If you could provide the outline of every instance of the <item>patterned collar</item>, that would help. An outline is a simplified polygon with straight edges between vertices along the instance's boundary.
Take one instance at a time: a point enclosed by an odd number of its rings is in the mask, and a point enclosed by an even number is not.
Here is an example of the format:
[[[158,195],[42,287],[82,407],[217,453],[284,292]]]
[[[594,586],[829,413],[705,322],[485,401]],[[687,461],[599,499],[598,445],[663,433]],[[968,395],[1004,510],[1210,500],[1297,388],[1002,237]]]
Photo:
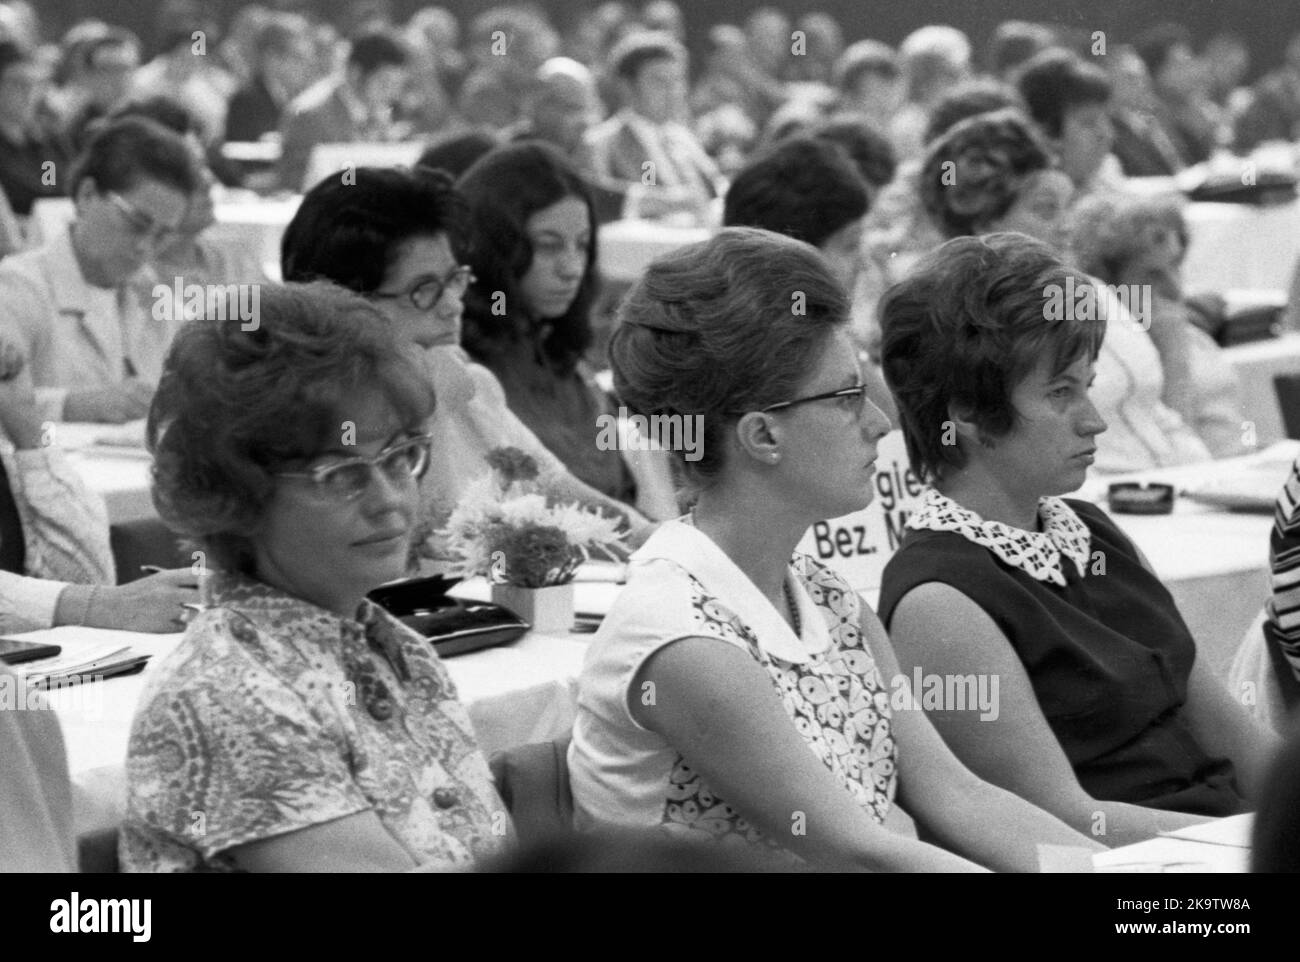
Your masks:
[[[793,571],[787,570],[786,582],[798,611],[802,634],[797,637],[783,616],[725,552],[686,517],[664,522],[632,557],[632,564],[637,565],[663,559],[675,565],[700,582],[711,597],[737,615],[767,654],[788,663],[804,663],[830,648],[830,633],[825,618]]]
[[[404,680],[410,679],[410,671],[401,648],[399,634],[404,627],[372,601],[363,600],[354,619],[343,618],[328,610],[241,573],[213,573],[209,585],[209,607],[223,607],[238,612],[272,637],[326,646],[331,646],[331,639],[342,639],[344,650],[336,653],[346,658],[350,646],[368,649],[386,659],[397,676]]]
[[[920,506],[906,521],[910,529],[953,532],[990,551],[1007,565],[1018,568],[1037,580],[1051,582],[1063,587],[1067,584],[1062,557],[1072,560],[1081,577],[1085,575],[1090,553],[1090,531],[1073,510],[1060,498],[1046,496],[1039,501],[1039,515],[1044,531],[1027,531],[996,521],[988,521],[932,488],[928,488]]]

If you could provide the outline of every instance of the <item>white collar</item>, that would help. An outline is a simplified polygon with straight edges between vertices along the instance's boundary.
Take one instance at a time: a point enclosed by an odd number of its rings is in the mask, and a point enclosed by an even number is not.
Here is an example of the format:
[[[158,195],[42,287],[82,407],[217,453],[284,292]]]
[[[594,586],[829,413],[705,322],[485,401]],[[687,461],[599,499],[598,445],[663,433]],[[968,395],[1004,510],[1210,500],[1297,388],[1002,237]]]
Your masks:
[[[686,519],[662,523],[641,548],[630,557],[633,567],[659,560],[667,561],[684,570],[703,585],[708,594],[740,618],[767,654],[786,663],[806,663],[814,655],[829,650],[830,638],[824,615],[807,594],[799,578],[787,570],[786,581],[798,610],[802,636],[798,638],[780,613],[718,545]]]
[[[1058,497],[1040,498],[1038,512],[1044,531],[1027,531],[996,521],[988,521],[932,488],[928,488],[920,506],[906,521],[910,529],[953,532],[990,551],[1002,561],[1025,572],[1037,580],[1051,582],[1063,587],[1067,584],[1062,557],[1072,560],[1081,577],[1085,575],[1090,555],[1090,531],[1067,504]]]

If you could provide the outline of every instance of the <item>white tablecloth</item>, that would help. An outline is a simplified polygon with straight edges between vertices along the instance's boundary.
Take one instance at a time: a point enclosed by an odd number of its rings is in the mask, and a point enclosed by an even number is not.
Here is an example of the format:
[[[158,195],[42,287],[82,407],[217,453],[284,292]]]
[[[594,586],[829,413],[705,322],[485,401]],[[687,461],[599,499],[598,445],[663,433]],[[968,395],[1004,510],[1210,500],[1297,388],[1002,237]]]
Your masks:
[[[1286,434],[1273,380],[1279,374],[1300,374],[1300,333],[1290,332],[1281,337],[1226,348],[1223,353],[1237,376],[1241,391],[1243,413],[1248,421],[1254,422],[1257,444],[1264,446],[1285,438]]]
[[[1281,290],[1289,289],[1300,250],[1300,200],[1283,205],[1262,207],[1241,204],[1193,203],[1186,206],[1185,213],[1189,231],[1189,244],[1182,271],[1184,281],[1189,291],[1220,291],[1243,288]]]

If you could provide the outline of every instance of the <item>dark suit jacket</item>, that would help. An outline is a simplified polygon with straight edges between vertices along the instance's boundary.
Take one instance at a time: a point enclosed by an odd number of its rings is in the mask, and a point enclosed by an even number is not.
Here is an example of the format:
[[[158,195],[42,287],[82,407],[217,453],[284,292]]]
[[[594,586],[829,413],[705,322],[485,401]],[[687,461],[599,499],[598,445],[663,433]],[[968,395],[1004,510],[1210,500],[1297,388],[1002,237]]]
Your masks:
[[[262,77],[258,75],[248,84],[236,91],[229,99],[225,139],[229,141],[258,141],[264,134],[278,129],[281,117],[281,107],[275,102]]]
[[[586,140],[585,165],[602,182],[617,184],[624,193],[630,185],[641,183],[644,163],[651,158],[651,153],[625,118],[617,114],[590,131]],[[700,146],[699,151],[700,162],[697,166],[698,173],[708,189],[710,197],[717,195],[717,171]]]
[[[321,143],[354,142],[362,139],[362,133],[341,94],[342,78],[328,78],[307,89],[286,108],[281,123],[282,154],[279,169],[279,179],[281,187],[296,191],[301,191],[312,148]]]

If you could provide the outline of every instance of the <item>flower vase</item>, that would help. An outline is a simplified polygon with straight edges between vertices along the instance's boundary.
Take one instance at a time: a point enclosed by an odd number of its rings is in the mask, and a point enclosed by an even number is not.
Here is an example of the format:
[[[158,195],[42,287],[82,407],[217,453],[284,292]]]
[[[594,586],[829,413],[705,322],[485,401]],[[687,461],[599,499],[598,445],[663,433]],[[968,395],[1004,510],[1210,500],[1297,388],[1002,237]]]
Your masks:
[[[492,584],[491,589],[491,601],[510,610],[531,624],[533,631],[551,634],[567,634],[572,630],[575,616],[573,582],[540,588],[521,587],[509,584]]]

